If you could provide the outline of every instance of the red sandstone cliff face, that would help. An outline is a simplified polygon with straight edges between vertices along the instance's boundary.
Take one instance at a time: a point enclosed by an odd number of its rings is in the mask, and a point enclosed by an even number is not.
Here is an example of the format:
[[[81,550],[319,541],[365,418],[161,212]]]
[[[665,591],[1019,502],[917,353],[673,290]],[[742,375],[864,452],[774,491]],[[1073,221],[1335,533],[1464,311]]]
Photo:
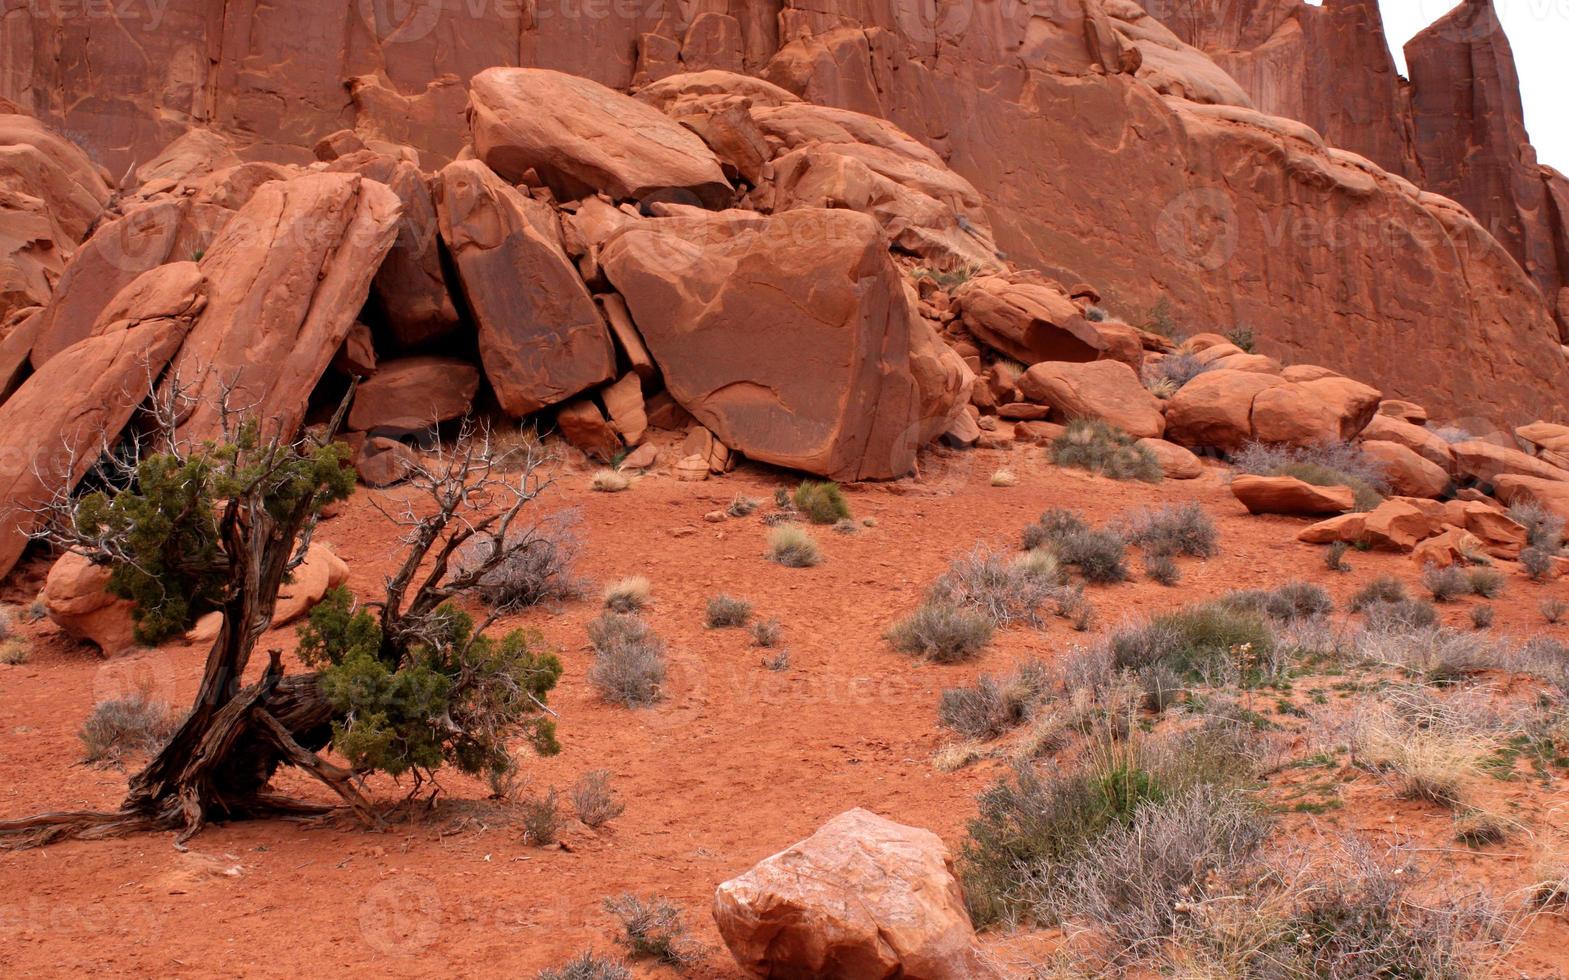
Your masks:
[[[211,127],[237,140],[242,158],[309,162],[314,141],[341,128],[416,147],[427,172],[458,155],[466,140],[467,81],[486,66],[523,65],[558,68],[627,89],[678,72],[717,68],[761,74],[809,100],[888,117],[938,152],[987,199],[998,241],[1011,260],[1100,288],[1116,311],[1134,318],[1164,297],[1189,329],[1253,328],[1268,353],[1348,371],[1454,418],[1526,419],[1561,414],[1563,361],[1545,306],[1517,264],[1459,208],[1406,182],[1404,114],[1384,112],[1397,83],[1391,71],[1350,72],[1325,50],[1335,43],[1382,51],[1371,0],[1334,0],[1307,17],[1294,2],[1226,3],[1245,18],[1189,36],[1253,56],[1217,55],[1241,76],[1242,86],[1193,48],[1132,0],[1082,0],[1044,5],[837,0],[684,4],[478,4],[460,0],[385,3],[228,0],[224,5],[169,4],[158,24],[34,13],[0,19],[1,96],[13,98],[80,141],[114,174],[148,159],[187,128]],[[1323,116],[1317,125],[1398,173],[1333,148],[1308,127],[1243,108],[1251,103],[1265,112]],[[1261,81],[1295,57],[1302,67],[1271,89]]]

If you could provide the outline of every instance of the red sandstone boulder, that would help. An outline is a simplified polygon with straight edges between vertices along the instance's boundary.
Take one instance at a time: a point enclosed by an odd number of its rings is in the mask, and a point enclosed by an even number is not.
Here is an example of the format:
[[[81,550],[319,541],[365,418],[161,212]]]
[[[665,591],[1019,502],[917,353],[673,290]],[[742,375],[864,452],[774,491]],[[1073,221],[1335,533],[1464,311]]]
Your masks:
[[[1351,488],[1340,486],[1326,487],[1313,485],[1291,477],[1273,477],[1249,475],[1238,475],[1231,481],[1231,489],[1235,497],[1253,514],[1311,515],[1340,513],[1351,510],[1355,505],[1355,496]]]
[[[556,421],[562,435],[568,442],[589,457],[604,462],[609,462],[621,448],[621,442],[615,430],[605,418],[599,407],[590,398],[580,398],[561,405],[557,412]]]
[[[181,423],[178,437],[196,442],[221,435],[221,394],[228,388],[231,408],[244,407],[267,428],[291,437],[303,418],[309,395],[344,342],[369,291],[371,280],[396,236],[399,199],[384,186],[352,174],[321,173],[265,184],[226,226],[199,262],[208,283],[208,304],[171,366],[192,402]]]
[[[1298,533],[1297,540],[1307,543],[1325,544],[1339,541],[1349,543],[1361,541],[1365,525],[1366,513],[1350,513],[1319,522],[1304,529]]]
[[[504,411],[518,418],[561,402],[615,376],[615,354],[608,331],[589,292],[563,250],[552,209],[510,186],[478,161],[458,161],[443,169],[436,180],[436,197],[443,238],[451,252],[469,306],[478,324],[480,351],[486,373]]]
[[[1239,449],[1254,439],[1252,417],[1254,400],[1262,393],[1287,384],[1278,377],[1250,372],[1212,370],[1199,376],[1186,384],[1168,401],[1165,412],[1167,437],[1178,444],[1194,448],[1207,447],[1230,452]]]
[[[133,603],[109,593],[108,586],[111,570],[108,566],[94,564],[79,554],[68,552],[60,557],[50,569],[41,595],[48,617],[70,636],[94,643],[107,658],[131,651],[138,646],[134,633]]]
[[[399,440],[378,436],[366,437],[354,453],[353,461],[359,480],[367,486],[375,488],[387,487],[403,482],[418,463],[418,458],[415,451]]]
[[[1137,445],[1149,451],[1161,467],[1163,475],[1168,479],[1185,480],[1201,477],[1204,473],[1204,467],[1199,458],[1185,448],[1163,439],[1142,438],[1137,441]]]
[[[894,823],[860,808],[833,818],[810,837],[769,858],[716,889],[713,913],[720,935],[741,967],[759,977],[813,977],[825,980],[958,980],[993,976],[978,955],[977,943],[948,851],[935,833]]]
[[[636,325],[676,401],[729,446],[751,458],[844,480],[898,477],[912,470],[916,447],[946,429],[955,411],[941,392],[922,388],[937,379],[913,369],[929,333],[915,312],[874,220],[843,210],[792,210],[771,217],[736,211],[651,219],[623,229],[607,243],[600,258],[606,274],[625,299]]]
[[[1412,561],[1420,567],[1435,566],[1440,568],[1464,563],[1483,552],[1483,542],[1462,528],[1450,526],[1441,532],[1418,543],[1414,548],[1411,555]]]
[[[1450,485],[1449,475],[1439,466],[1399,443],[1375,440],[1361,442],[1362,451],[1382,468],[1386,480],[1394,493],[1404,496],[1432,498],[1441,496]]]
[[[356,431],[401,434],[423,430],[437,423],[461,417],[469,411],[479,384],[479,371],[471,364],[455,358],[423,355],[382,362],[376,374],[357,388],[347,421],[349,428]]]
[[[636,373],[628,373],[615,383],[601,390],[601,398],[612,425],[620,435],[626,445],[635,446],[642,442],[648,426],[648,422],[642,390],[642,381]]]
[[[490,67],[471,80],[469,118],[476,157],[506,179],[517,182],[531,169],[563,199],[578,199],[601,190],[616,199],[643,199],[659,192],[685,191],[711,208],[728,204],[734,195],[714,155],[698,137],[656,109],[587,78],[542,69]]]
[[[1569,426],[1542,421],[1539,421],[1517,427],[1514,431],[1519,438],[1541,449],[1569,456]]]
[[[1480,439],[1472,439],[1452,444],[1450,447],[1455,456],[1457,470],[1459,474],[1487,484],[1495,483],[1501,475],[1525,476],[1545,480],[1569,481],[1569,471],[1515,449],[1497,445]]]
[[[1027,366],[1044,361],[1080,362],[1109,359],[1125,362],[1136,371],[1143,363],[1142,345],[1135,330],[1122,324],[1086,320],[1077,305],[1065,294],[1036,275],[1015,273],[977,277],[962,285],[953,295],[965,327],[980,341]]]
[[[1393,418],[1419,426],[1427,424],[1429,416],[1425,408],[1413,402],[1397,399],[1385,399],[1379,403],[1378,410],[1379,415]]]
[[[1439,532],[1443,528],[1442,507],[1435,513],[1428,512],[1414,500],[1407,498],[1391,498],[1364,516],[1360,539],[1379,549],[1398,551],[1411,551],[1417,543]]]
[[[1346,378],[1324,378],[1306,382],[1285,384],[1260,392],[1253,402],[1251,418],[1254,438],[1263,442],[1303,447],[1319,444],[1349,440],[1362,431],[1376,412],[1381,396],[1376,389]]]
[[[1494,492],[1498,499],[1511,506],[1520,503],[1534,503],[1569,521],[1569,482],[1505,473],[1497,477],[1493,484]]]
[[[1159,438],[1166,429],[1159,399],[1145,389],[1131,367],[1118,361],[1095,361],[1080,363],[1047,361],[1033,365],[1018,381],[1019,389],[1030,400],[1050,406],[1058,420],[1101,419],[1136,438]]]
[[[1454,454],[1449,444],[1441,437],[1427,428],[1385,415],[1380,414],[1373,417],[1361,433],[1362,440],[1389,442],[1399,444],[1437,465],[1448,474],[1454,474],[1456,470]]]

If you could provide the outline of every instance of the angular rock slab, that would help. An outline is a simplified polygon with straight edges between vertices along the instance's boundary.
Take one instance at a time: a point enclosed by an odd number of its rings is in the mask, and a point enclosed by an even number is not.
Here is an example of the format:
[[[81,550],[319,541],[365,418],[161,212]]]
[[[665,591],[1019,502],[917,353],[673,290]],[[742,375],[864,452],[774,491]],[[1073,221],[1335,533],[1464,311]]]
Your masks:
[[[436,196],[442,236],[451,252],[467,302],[478,324],[480,355],[498,402],[508,414],[520,417],[564,401],[615,376],[615,353],[608,329],[584,283],[563,250],[553,211],[507,184],[481,162],[460,160],[443,169],[436,179]]]
[[[1030,400],[1049,406],[1063,419],[1100,419],[1136,438],[1160,439],[1166,426],[1159,400],[1144,387],[1131,367],[1119,361],[1106,360],[1080,363],[1049,361],[1033,365],[1018,381],[1020,391]]]
[[[832,819],[810,837],[766,859],[746,873],[717,887],[712,911],[721,936],[741,967],[760,977],[807,977],[849,980],[953,980],[992,976],[977,957],[975,936],[947,849],[931,831],[900,825],[858,807]]]
[[[1292,477],[1274,477],[1250,475],[1238,475],[1232,480],[1231,489],[1235,497],[1253,514],[1311,515],[1344,513],[1355,507],[1355,497],[1351,488],[1340,486],[1317,486]]]
[[[209,303],[174,361],[170,372],[193,402],[177,429],[177,439],[197,442],[221,436],[221,399],[227,388],[231,411],[244,411],[262,423],[264,431],[292,437],[302,421],[311,392],[347,336],[367,296],[372,279],[396,237],[400,207],[397,196],[385,186],[353,174],[321,173],[264,184],[223,230],[199,263],[209,285]]]
[[[92,564],[86,557],[68,551],[58,559],[49,571],[41,594],[48,617],[70,636],[94,643],[107,658],[136,649],[134,604],[109,592],[107,588],[112,571],[108,566]]]
[[[1027,366],[1044,361],[1081,362],[1108,359],[1124,361],[1137,371],[1143,364],[1143,349],[1136,332],[1126,325],[1086,320],[1079,308],[1065,293],[1044,281],[1022,273],[982,276],[968,281],[954,292],[964,326],[980,341]]]
[[[156,379],[186,338],[191,323],[174,318],[159,318],[87,339],[64,350],[31,377],[0,408],[0,576],[9,573],[24,550],[30,533],[39,526],[35,509],[48,502],[56,491],[71,490],[126,425],[137,405],[149,396],[150,379]]]
[[[685,191],[709,207],[727,205],[734,195],[714,154],[700,138],[654,108],[589,79],[543,69],[497,67],[478,73],[470,84],[469,117],[475,156],[509,181],[517,182],[531,169],[563,199],[579,199],[599,190],[618,200],[639,200],[658,192]]]
[[[479,386],[479,372],[473,365],[456,358],[425,355],[384,362],[376,374],[358,387],[347,421],[351,431],[404,434],[426,429],[437,423],[461,417],[469,411]]]
[[[968,395],[968,389],[946,372],[913,372],[911,354],[921,355],[924,334],[877,224],[870,217],[848,211],[799,209],[770,217],[741,211],[652,219],[622,230],[607,242],[600,259],[607,276],[621,293],[674,398],[727,445],[751,458],[840,480],[895,478],[911,472],[917,448],[955,408],[936,388]]]

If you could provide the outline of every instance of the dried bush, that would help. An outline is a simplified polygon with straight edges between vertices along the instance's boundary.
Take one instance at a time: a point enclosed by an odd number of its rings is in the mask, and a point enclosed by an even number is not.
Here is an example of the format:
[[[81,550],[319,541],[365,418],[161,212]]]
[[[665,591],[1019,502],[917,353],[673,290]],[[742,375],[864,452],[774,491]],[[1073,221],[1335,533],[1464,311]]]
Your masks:
[[[524,842],[541,848],[557,842],[562,823],[557,791],[553,787],[544,794],[528,797],[518,802]]]
[[[1325,565],[1328,570],[1342,573],[1351,571],[1351,567],[1345,560],[1345,556],[1350,549],[1350,545],[1343,541],[1334,541],[1328,546],[1325,553]]]
[[[102,701],[95,705],[77,733],[85,751],[85,762],[96,762],[118,759],[130,752],[157,752],[174,732],[180,721],[167,703],[153,698],[148,690],[143,689],[121,697]]]
[[[904,653],[921,656],[938,663],[953,663],[967,660],[989,643],[993,632],[992,621],[985,615],[971,609],[928,602],[889,629],[888,638],[895,649]]]
[[[769,648],[777,646],[782,637],[782,627],[777,617],[754,622],[750,628],[753,644],[758,647]]]
[[[31,654],[31,649],[27,642],[19,637],[10,637],[0,642],[0,664],[11,666],[18,666],[28,662]]]
[[[576,574],[576,564],[581,552],[581,543],[573,527],[576,518],[570,515],[554,515],[535,526],[510,535],[502,558],[480,578],[477,592],[498,613],[513,612],[547,602],[575,599],[584,593],[586,585]],[[460,553],[457,564],[461,570],[480,568],[490,559],[497,542],[491,537],[473,537]]]
[[[1117,630],[1107,641],[1114,666],[1139,672],[1162,665],[1183,679],[1213,683],[1223,680],[1251,685],[1257,683],[1275,647],[1275,637],[1264,617],[1254,611],[1217,603],[1191,607],[1156,617],[1147,624]]]
[[[851,511],[838,484],[831,482],[804,481],[794,492],[792,500],[795,509],[815,525],[832,525],[851,516]]]
[[[593,474],[591,485],[592,489],[599,492],[614,493],[624,491],[630,487],[632,480],[629,475],[617,470],[609,468],[601,468]]]
[[[1493,625],[1495,614],[1493,607],[1484,605],[1480,605],[1472,608],[1470,612],[1470,617],[1474,628],[1478,630],[1488,629]]]
[[[1009,674],[1000,676],[981,675],[972,687],[950,688],[943,690],[938,705],[938,723],[970,739],[989,741],[1024,723],[1028,719],[1032,706],[1047,687],[1049,676],[1043,664],[1033,659],[1023,662]]]
[[[1519,557],[1520,564],[1528,577],[1534,582],[1544,582],[1550,577],[1554,567],[1553,554],[1546,549],[1541,547],[1532,546],[1523,549]]]
[[[992,551],[978,543],[969,554],[950,563],[949,568],[932,584],[927,597],[927,605],[973,609],[986,617],[994,627],[1005,627],[1017,623],[1039,626],[1041,620],[1040,607],[1054,592],[1053,581],[1037,575],[1028,564],[1019,561],[1013,555]]]
[[[606,608],[617,613],[635,613],[640,611],[647,605],[651,592],[651,583],[645,576],[630,576],[616,581],[607,586],[604,593],[604,603]]]
[[[588,631],[596,656],[587,673],[587,678],[606,702],[637,708],[655,703],[662,697],[660,689],[666,675],[664,641],[640,618],[633,614],[604,613],[589,624]]]
[[[1257,590],[1233,592],[1220,601],[1231,608],[1252,610],[1284,623],[1290,623],[1327,616],[1334,611],[1334,602],[1328,592],[1321,587],[1307,582],[1294,581],[1286,583],[1273,590]]]
[[[695,963],[703,954],[702,948],[689,938],[679,909],[664,899],[643,900],[632,894],[627,893],[604,902],[604,908],[618,919],[623,933],[618,939],[633,958],[647,958],[682,970]]]
[[[1351,601],[1350,607],[1353,612],[1363,612],[1369,606],[1376,602],[1391,603],[1406,600],[1407,594],[1404,585],[1392,576],[1380,576],[1369,583],[1355,593]]]
[[[1479,567],[1470,569],[1467,573],[1468,590],[1473,594],[1485,598],[1495,598],[1501,594],[1504,586],[1504,575],[1493,568]]]
[[[1100,420],[1079,419],[1069,423],[1065,432],[1054,440],[1050,448],[1051,461],[1058,466],[1082,469],[1117,480],[1135,480],[1158,484],[1164,477],[1158,461],[1151,452],[1126,433]]]
[[[616,798],[610,787],[610,773],[605,769],[584,772],[574,784],[570,792],[570,798],[577,818],[588,827],[598,829],[624,812],[626,806]]]
[[[1412,599],[1402,599],[1397,601],[1375,601],[1363,608],[1365,630],[1375,633],[1410,633],[1430,630],[1438,625],[1439,619],[1437,611],[1433,604],[1424,600]]]
[[[585,950],[559,967],[544,970],[539,973],[537,980],[632,980],[632,973],[625,964],[612,959],[598,956],[591,951]]]
[[[772,529],[768,537],[768,559],[778,564],[793,568],[813,567],[821,562],[821,552],[816,542],[804,528],[795,524],[783,524]]]
[[[1064,509],[1052,509],[1043,513],[1037,521],[1024,529],[1022,547],[1028,551],[1043,548],[1053,548],[1060,541],[1072,535],[1091,530],[1090,525],[1079,515],[1075,512]]]
[[[1539,604],[1539,610],[1545,621],[1550,624],[1558,624],[1569,611],[1569,602],[1559,598],[1549,598],[1542,600]]]
[[[1508,516],[1527,530],[1527,546],[1540,549],[1553,554],[1564,544],[1565,521],[1549,510],[1534,502],[1523,502],[1512,505],[1508,511]]]
[[[1141,374],[1141,379],[1145,387],[1159,397],[1169,398],[1189,382],[1200,375],[1214,369],[1213,365],[1205,364],[1192,352],[1184,350],[1167,355],[1159,360],[1145,365]]]
[[[1477,728],[1477,719],[1463,717],[1450,706],[1419,690],[1395,689],[1384,693],[1378,701],[1364,704],[1362,712],[1352,720],[1349,742],[1353,758],[1360,765],[1393,776],[1401,796],[1451,807],[1461,806],[1470,798],[1472,786],[1482,777],[1482,762],[1496,749],[1496,741]]]
[[[772,671],[779,672],[787,671],[790,667],[790,654],[788,650],[780,650],[774,655],[764,659],[763,664],[766,668]]]
[[[1095,584],[1109,584],[1126,580],[1129,574],[1126,562],[1126,541],[1114,530],[1085,530],[1067,533],[1055,542],[1053,549],[1061,563],[1075,566],[1086,581]]]
[[[762,505],[757,499],[738,495],[727,505],[726,512],[731,517],[740,518],[748,516],[754,512]]]
[[[1264,476],[1289,476],[1319,486],[1346,486],[1354,491],[1358,511],[1370,511],[1383,502],[1383,493],[1387,491],[1387,479],[1382,465],[1361,451],[1359,446],[1346,442],[1325,443],[1309,447],[1290,447],[1254,442],[1232,456],[1231,462],[1236,472]]]
[[[1422,575],[1422,583],[1436,602],[1449,602],[1462,595],[1468,594],[1470,590],[1469,581],[1464,570],[1456,566],[1440,567],[1429,565],[1424,568]]]
[[[1010,470],[1001,468],[993,472],[989,480],[991,487],[1003,488],[1015,486],[1017,483],[1017,476]]]
[[[751,617],[752,608],[749,602],[724,594],[720,594],[708,599],[705,614],[705,624],[709,629],[743,627]]]
[[[1126,538],[1149,555],[1182,556],[1209,558],[1215,553],[1218,541],[1218,532],[1205,510],[1197,503],[1190,502],[1178,505],[1168,505],[1156,510],[1146,510],[1133,515],[1127,522]]]
[[[1161,585],[1170,587],[1178,584],[1181,578],[1181,572],[1174,558],[1167,554],[1146,555],[1144,562],[1145,573],[1147,577]]]

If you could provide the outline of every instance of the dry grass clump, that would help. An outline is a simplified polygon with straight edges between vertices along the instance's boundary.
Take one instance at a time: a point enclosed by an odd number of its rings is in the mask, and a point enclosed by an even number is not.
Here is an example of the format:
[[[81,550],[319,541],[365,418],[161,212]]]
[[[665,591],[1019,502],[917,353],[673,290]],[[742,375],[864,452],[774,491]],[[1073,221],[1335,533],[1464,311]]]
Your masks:
[[[1144,566],[1146,577],[1164,586],[1170,587],[1178,584],[1181,578],[1181,571],[1174,558],[1168,554],[1146,554],[1144,558]]]
[[[1539,611],[1545,621],[1549,624],[1556,625],[1569,613],[1569,602],[1559,598],[1542,599],[1539,605]]]
[[[1148,555],[1183,556],[1207,558],[1215,554],[1218,544],[1218,533],[1213,522],[1205,510],[1198,503],[1190,502],[1178,505],[1168,505],[1155,510],[1144,510],[1136,513],[1125,521],[1126,529],[1124,535],[1128,541],[1140,548]]]
[[[1504,575],[1495,569],[1484,567],[1475,567],[1467,571],[1468,588],[1471,594],[1488,599],[1496,598],[1502,593],[1504,585]]]
[[[0,641],[0,664],[11,666],[23,665],[29,661],[31,653],[31,648],[25,640],[19,637],[12,636]]]
[[[803,481],[795,491],[791,499],[794,509],[812,523],[820,525],[831,525],[851,517],[851,511],[838,484],[831,482]]]
[[[972,609],[983,614],[993,626],[1000,628],[1019,623],[1036,626],[1041,623],[1041,606],[1056,590],[1058,573],[1054,563],[1048,564],[1038,559],[1021,560],[1013,555],[991,550],[978,543],[969,554],[950,563],[949,568],[934,583],[928,593],[927,604]]]
[[[1141,379],[1146,389],[1160,398],[1167,399],[1173,396],[1187,383],[1203,373],[1213,369],[1213,365],[1206,364],[1199,360],[1193,352],[1185,350],[1166,355],[1158,361],[1147,362],[1141,373]]]
[[[1393,603],[1405,600],[1407,595],[1404,585],[1397,579],[1391,576],[1381,576],[1371,581],[1355,593],[1351,601],[1350,607],[1353,612],[1362,612],[1375,603]]]
[[[741,495],[737,495],[726,507],[726,512],[730,517],[740,518],[748,516],[757,510],[762,505],[759,500]]]
[[[179,726],[180,720],[166,702],[153,698],[149,690],[141,689],[125,696],[102,701],[95,705],[79,730],[78,736],[84,747],[86,762],[114,761],[132,752],[152,753],[160,749]]]
[[[1252,442],[1233,456],[1231,462],[1236,472],[1264,476],[1288,476],[1319,486],[1346,486],[1354,491],[1358,511],[1370,511],[1383,502],[1388,484],[1383,467],[1353,443],[1335,442],[1308,447],[1290,447]]]
[[[1050,448],[1050,457],[1054,465],[1082,469],[1117,480],[1135,480],[1158,484],[1163,478],[1161,467],[1151,452],[1126,433],[1100,420],[1079,419],[1069,423],[1065,432],[1054,440]]]
[[[1350,545],[1344,541],[1334,541],[1325,550],[1325,565],[1328,570],[1343,573],[1351,571],[1351,567],[1345,560],[1345,556],[1350,549]]]
[[[1056,508],[1045,511],[1038,520],[1025,528],[1022,537],[1022,548],[1028,552],[1044,548],[1052,549],[1062,540],[1074,534],[1089,531],[1091,526],[1076,512],[1064,509]]]
[[[546,793],[527,797],[519,801],[519,815],[523,830],[522,836],[524,843],[539,847],[546,847],[557,842],[562,824],[557,791],[552,787]]]
[[[635,613],[640,611],[648,604],[651,593],[651,583],[647,577],[638,575],[619,579],[606,587],[604,593],[604,603],[606,608],[617,613]]]
[[[724,594],[720,594],[708,599],[705,612],[705,624],[709,629],[743,627],[751,617],[752,608],[749,602]]]
[[[1052,548],[1061,563],[1076,567],[1086,582],[1094,584],[1109,584],[1125,581],[1129,576],[1126,560],[1126,541],[1118,532],[1107,529],[1094,529],[1069,533],[1058,540]]]
[[[1114,632],[1107,642],[1114,667],[1153,677],[1157,669],[1177,679],[1214,685],[1238,683],[1251,687],[1284,667],[1273,660],[1276,638],[1266,618],[1253,610],[1216,603],[1182,609],[1159,616],[1145,624],[1127,627]]]
[[[664,899],[658,898],[645,900],[629,893],[604,901],[604,908],[619,920],[622,930],[618,940],[633,958],[649,959],[682,970],[696,963],[706,953],[702,946],[689,937],[679,909]]]
[[[1251,610],[1284,623],[1293,623],[1327,616],[1334,611],[1334,601],[1326,590],[1312,583],[1293,581],[1284,584],[1273,590],[1253,590],[1233,592],[1220,601],[1230,608]]]
[[[1429,565],[1424,568],[1422,575],[1423,585],[1429,592],[1435,602],[1446,603],[1470,592],[1469,582],[1465,571],[1457,566],[1440,567]]]
[[[1472,608],[1469,613],[1474,629],[1483,630],[1490,628],[1494,624],[1495,612],[1492,606],[1480,605]]]
[[[1522,569],[1533,582],[1546,582],[1554,569],[1553,553],[1544,548],[1533,546],[1522,550],[1519,559]]]
[[[480,579],[478,592],[497,613],[513,612],[545,603],[575,599],[583,595],[587,585],[576,573],[576,564],[581,552],[581,542],[574,528],[575,516],[570,514],[556,514],[533,527],[511,534],[504,546],[505,557]],[[460,568],[474,568],[487,561],[497,544],[493,538],[475,537],[461,550],[457,562]]]
[[[615,493],[623,491],[629,488],[633,479],[627,474],[611,468],[602,468],[595,471],[592,478],[591,486],[594,491],[610,493]]]
[[[1005,468],[1001,468],[993,472],[990,478],[990,485],[993,487],[1002,488],[1015,486],[1018,482],[1017,477],[1012,471]]]
[[[1510,506],[1508,516],[1527,530],[1527,546],[1543,550],[1549,554],[1556,553],[1564,543],[1565,520],[1535,502],[1523,502]]]
[[[1356,764],[1392,777],[1400,796],[1454,808],[1467,805],[1484,774],[1483,763],[1497,751],[1499,730],[1508,730],[1511,725],[1474,698],[1443,699],[1420,687],[1401,687],[1383,691],[1377,700],[1366,701],[1350,726],[1349,745]]]
[[[811,567],[821,563],[822,557],[818,545],[806,529],[796,524],[782,524],[772,529],[768,536],[768,559],[785,567],[798,568]]]
[[[616,960],[599,956],[590,950],[585,950],[559,967],[542,970],[538,975],[537,980],[632,980],[632,973],[626,965]]]
[[[598,829],[624,812],[626,806],[617,799],[610,786],[610,773],[605,769],[584,772],[574,784],[570,792],[570,798],[576,815],[580,822],[591,828]]]
[[[753,645],[762,648],[772,648],[777,646],[782,638],[782,625],[776,617],[754,622],[750,628]]]
[[[660,688],[666,677],[665,642],[637,615],[606,612],[590,623],[587,630],[596,656],[587,673],[587,678],[606,702],[631,707],[639,707],[654,704],[662,698]]]
[[[1029,717],[1031,709],[1050,683],[1050,676],[1042,662],[1032,659],[1023,662],[1008,674],[999,676],[983,675],[971,687],[949,688],[942,692],[938,707],[939,724],[969,739],[980,741],[990,741],[1023,724]]]
[[[985,615],[973,609],[931,602],[927,602],[891,627],[886,637],[896,650],[940,663],[955,663],[970,659],[990,642],[993,632],[992,621]]]

